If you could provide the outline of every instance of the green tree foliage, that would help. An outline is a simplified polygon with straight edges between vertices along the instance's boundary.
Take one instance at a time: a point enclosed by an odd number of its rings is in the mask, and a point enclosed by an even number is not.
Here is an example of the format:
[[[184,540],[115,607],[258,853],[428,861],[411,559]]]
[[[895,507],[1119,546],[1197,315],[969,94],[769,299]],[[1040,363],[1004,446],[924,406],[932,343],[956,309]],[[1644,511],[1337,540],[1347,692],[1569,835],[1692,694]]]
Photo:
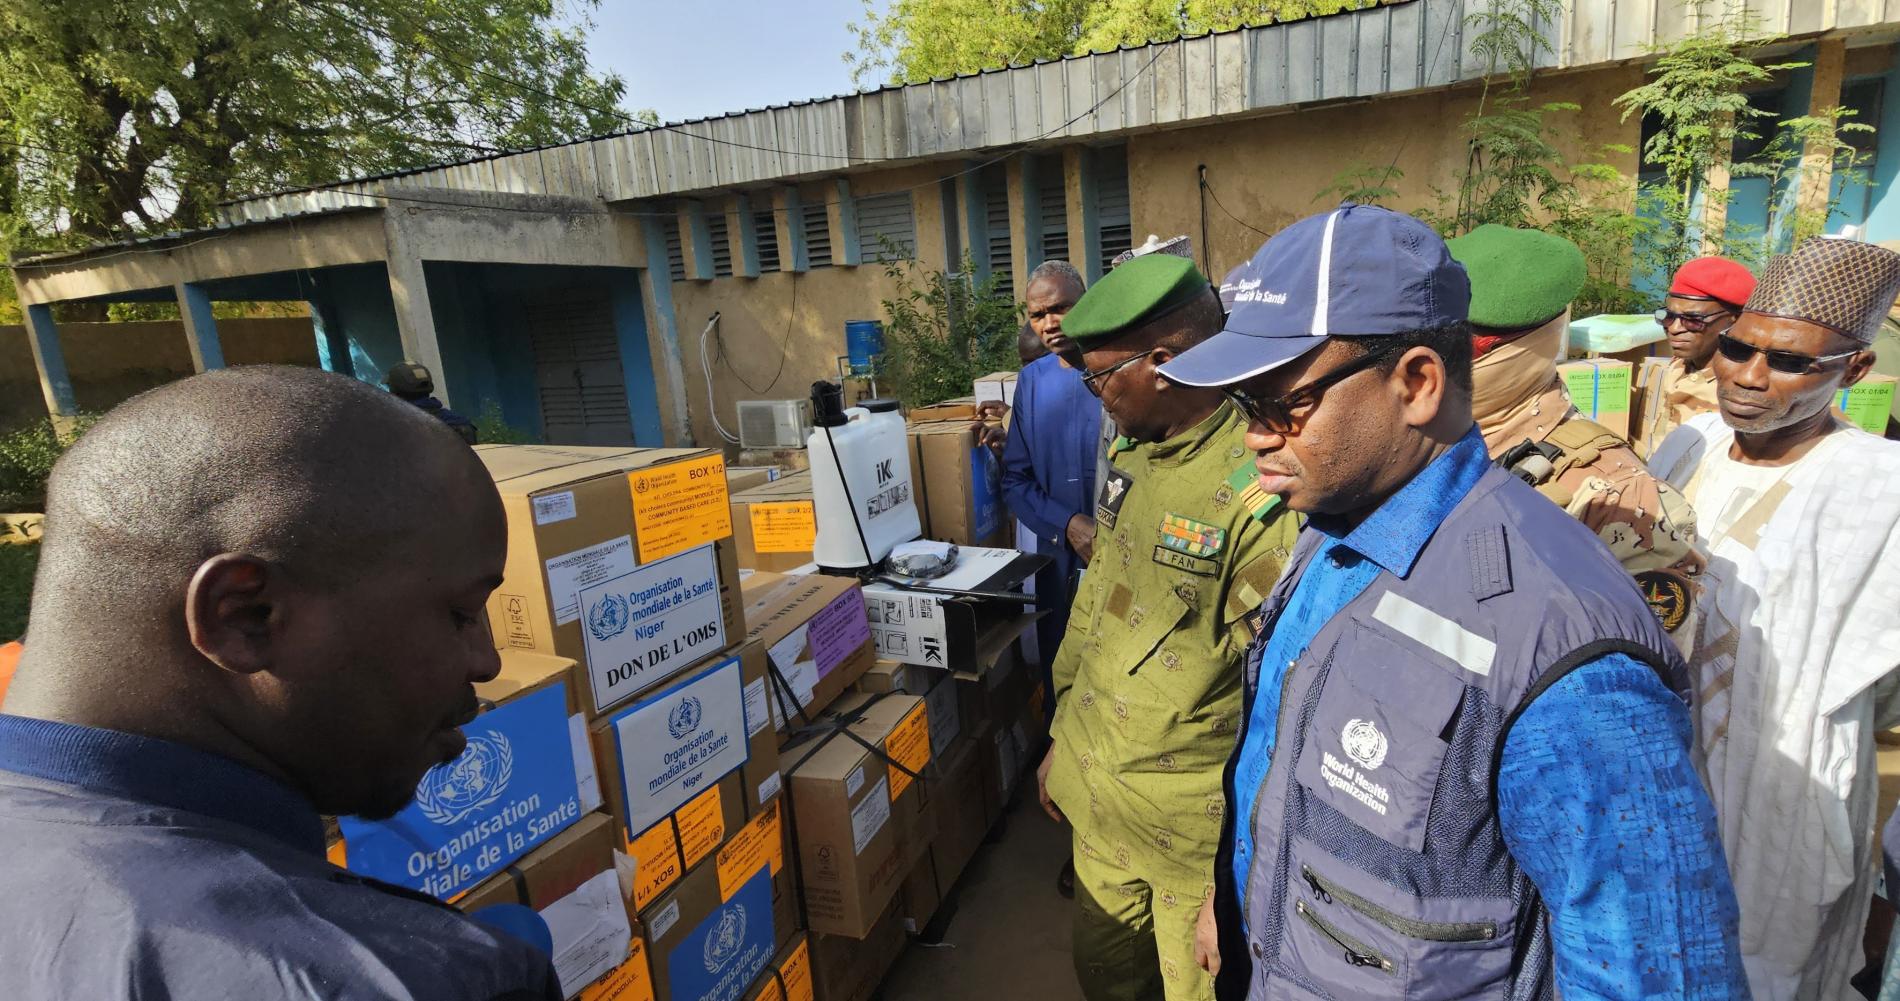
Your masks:
[[[966,253],[960,274],[925,270],[919,283],[917,263],[907,260],[889,260],[885,265],[886,274],[896,285],[894,297],[882,301],[886,313],[885,350],[878,376],[905,405],[926,404],[969,395],[973,379],[989,373],[1019,368],[1016,344],[1022,321],[1020,304],[998,290],[1001,273],[990,273],[979,280],[974,278],[974,263]]]
[[[572,24],[599,0],[469,0],[39,0],[3,0],[0,11],[0,239],[16,245],[57,246],[205,225],[219,200],[564,140],[623,126],[621,80],[589,71],[582,29]]]
[[[1373,0],[892,0],[884,12],[877,0],[866,0],[863,18],[849,26],[858,39],[858,51],[844,55],[859,85],[883,82],[911,83],[1063,56],[1301,18],[1373,5]]]

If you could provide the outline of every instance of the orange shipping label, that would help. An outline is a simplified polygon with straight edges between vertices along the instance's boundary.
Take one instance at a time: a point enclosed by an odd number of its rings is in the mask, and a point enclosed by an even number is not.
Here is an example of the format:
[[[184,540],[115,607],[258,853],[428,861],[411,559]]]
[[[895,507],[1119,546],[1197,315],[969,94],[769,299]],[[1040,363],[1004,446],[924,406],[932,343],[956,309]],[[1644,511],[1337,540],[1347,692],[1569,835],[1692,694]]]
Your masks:
[[[717,454],[697,459],[629,473],[640,564],[649,563],[697,546],[731,536],[732,530],[723,456]]]
[[[814,997],[809,951],[809,939],[800,942],[780,968],[780,977],[786,990],[786,1001],[813,1001]]]
[[[679,827],[680,843],[685,856],[685,865],[688,869],[696,865],[725,840],[724,812],[720,787],[716,784],[679,809],[676,816]]]
[[[893,763],[888,766],[890,799],[893,803],[913,781],[910,773],[921,773],[931,757],[927,715],[924,704],[920,702],[893,730],[884,743],[885,751]]]
[[[679,879],[684,869],[675,836],[673,817],[667,817],[627,845],[627,854],[633,857],[636,865],[633,883],[633,897],[636,910],[643,910],[656,898]]]
[[[654,1001],[655,997],[644,942],[638,934],[632,938],[629,958],[599,981],[581,991],[577,1001]]]
[[[739,830],[727,844],[720,848],[716,863],[722,900],[729,900],[763,865],[769,865],[771,875],[777,877],[783,863],[783,838],[779,802],[774,802]]]
[[[779,985],[778,978],[767,976],[752,1001],[785,1001],[785,996]]]
[[[749,505],[749,515],[754,551],[761,553],[810,553],[814,550],[816,526],[813,503],[809,501],[758,503]]]

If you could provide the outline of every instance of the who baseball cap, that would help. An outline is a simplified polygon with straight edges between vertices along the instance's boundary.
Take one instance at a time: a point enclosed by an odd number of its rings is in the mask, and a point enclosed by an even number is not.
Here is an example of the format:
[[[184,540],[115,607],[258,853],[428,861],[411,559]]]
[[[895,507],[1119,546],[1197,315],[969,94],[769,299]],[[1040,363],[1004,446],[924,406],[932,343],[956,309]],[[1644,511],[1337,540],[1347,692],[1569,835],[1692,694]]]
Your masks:
[[[1471,296],[1469,279],[1437,233],[1416,218],[1379,207],[1347,202],[1333,210],[1298,221],[1274,236],[1222,285],[1232,287],[1232,302],[1225,330],[1161,366],[1161,374],[1188,386],[1226,386],[1269,372],[1322,345],[1330,337],[1380,337],[1407,333],[1466,322]]]

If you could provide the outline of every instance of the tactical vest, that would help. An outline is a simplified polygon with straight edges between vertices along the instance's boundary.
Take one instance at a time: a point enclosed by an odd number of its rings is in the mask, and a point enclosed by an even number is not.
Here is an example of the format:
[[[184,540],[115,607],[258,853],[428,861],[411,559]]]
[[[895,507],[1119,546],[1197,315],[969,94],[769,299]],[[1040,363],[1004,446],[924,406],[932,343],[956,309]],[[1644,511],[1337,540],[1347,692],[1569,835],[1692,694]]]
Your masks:
[[[1526,440],[1499,455],[1498,464],[1562,508],[1567,508],[1573,498],[1573,491],[1561,484],[1562,475],[1571,469],[1593,465],[1605,450],[1627,446],[1628,442],[1609,429],[1588,419],[1575,417],[1561,422],[1540,441]]]
[[[1227,820],[1252,824],[1256,852],[1244,887],[1231,886],[1231,826],[1216,871],[1222,940],[1219,997],[1310,1001],[1550,998],[1555,994],[1547,919],[1536,891],[1501,839],[1495,773],[1510,726],[1527,705],[1576,666],[1608,653],[1622,653],[1651,666],[1687,702],[1687,669],[1628,574],[1590,532],[1499,467],[1487,470],[1437,530],[1405,580],[1385,573],[1327,623],[1285,677],[1275,751],[1252,817]],[[1263,611],[1270,630],[1323,538],[1308,530]],[[1247,721],[1258,683],[1262,641],[1254,644],[1246,665]]]

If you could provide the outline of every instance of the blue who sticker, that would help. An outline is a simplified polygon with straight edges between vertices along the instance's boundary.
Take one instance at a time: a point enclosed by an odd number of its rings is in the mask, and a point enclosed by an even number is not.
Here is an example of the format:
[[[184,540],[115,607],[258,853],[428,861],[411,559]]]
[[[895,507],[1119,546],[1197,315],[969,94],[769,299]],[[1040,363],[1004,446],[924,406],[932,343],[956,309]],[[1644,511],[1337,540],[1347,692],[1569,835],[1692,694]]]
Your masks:
[[[669,954],[668,975],[672,990],[669,1001],[736,1001],[772,959],[775,940],[773,923],[772,890],[769,864],[763,866],[726,901],[698,924]]]
[[[356,817],[339,817],[350,871],[446,899],[476,885],[577,820],[581,814],[572,745],[567,722],[565,685],[557,683],[483,713],[462,729],[468,745],[457,759],[428,771],[418,784],[414,801],[391,819],[370,822]]]

